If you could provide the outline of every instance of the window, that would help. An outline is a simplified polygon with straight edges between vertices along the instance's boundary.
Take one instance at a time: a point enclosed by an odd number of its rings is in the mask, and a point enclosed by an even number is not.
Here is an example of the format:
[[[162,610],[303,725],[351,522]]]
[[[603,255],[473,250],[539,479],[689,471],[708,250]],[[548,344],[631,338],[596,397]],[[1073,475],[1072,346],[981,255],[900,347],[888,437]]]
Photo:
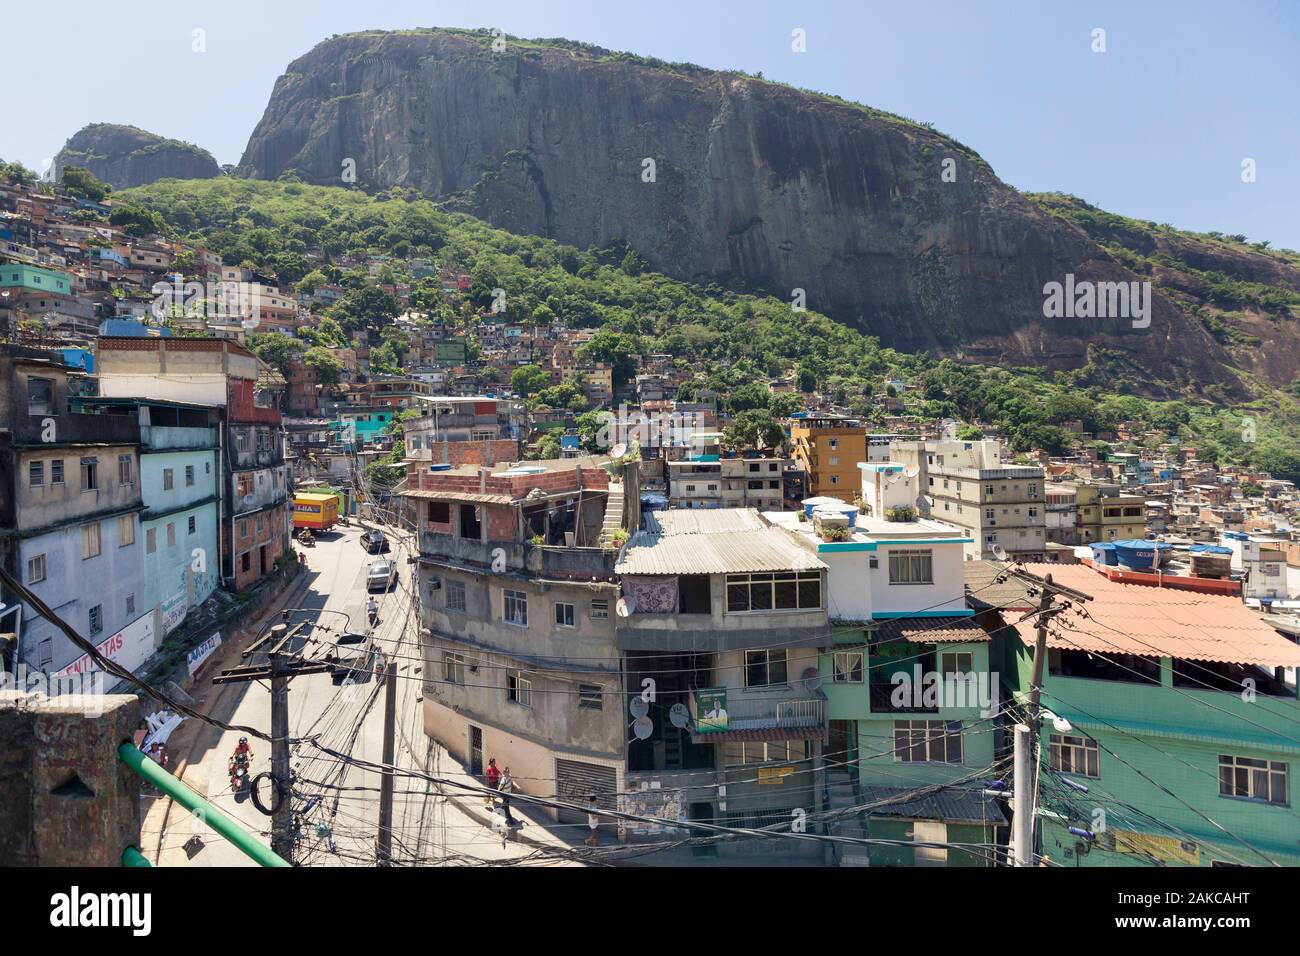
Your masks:
[[[196,516],[190,516],[187,520],[187,534],[192,535],[196,533]]]
[[[864,655],[862,651],[844,651],[833,653],[833,683],[863,683]]]
[[[64,462],[61,458],[50,461],[50,480],[52,485],[61,485],[65,483],[64,474]]]
[[[101,553],[100,530],[99,522],[86,525],[82,527],[83,541],[83,560],[95,557]]]
[[[739,612],[802,609],[820,609],[822,605],[821,586],[821,575],[819,571],[798,572],[768,572],[748,574],[734,574],[726,576],[728,612]]]
[[[53,403],[53,380],[38,378],[29,378],[27,383],[28,393],[28,415],[50,415]]]
[[[962,726],[960,721],[949,722],[934,720],[900,720],[894,722],[894,756],[896,762],[963,763]]]
[[[448,580],[446,591],[446,610],[464,612],[466,608],[466,593],[464,581]]]
[[[835,485],[839,484],[839,476],[833,474],[830,478],[830,484]]]
[[[431,523],[450,524],[450,504],[446,502],[431,502],[427,502],[427,521]]]
[[[172,468],[165,468],[163,471],[163,491],[172,490],[174,486],[174,473]]]
[[[954,675],[961,676],[973,673],[973,655],[969,652],[945,652],[940,655],[940,672],[942,676]]]
[[[118,455],[119,476],[118,479],[120,484],[131,484],[133,481],[133,476],[132,455]]]
[[[556,603],[554,607],[556,626],[571,627],[575,627],[575,605],[568,603]]]
[[[46,576],[46,557],[43,553],[32,557],[28,559],[27,568],[27,582],[31,585],[45,580]]]
[[[174,547],[176,543],[175,526],[174,522],[168,522],[166,527],[167,537],[167,543],[168,547]]]
[[[522,676],[521,672],[517,671],[507,672],[507,700],[525,706],[531,706],[531,680]]]
[[[444,676],[446,682],[464,685],[466,681],[465,675],[466,661],[462,655],[451,653],[444,653]]]
[[[157,548],[156,539],[156,528],[148,528],[146,531],[146,552],[150,554],[155,553]]]
[[[185,465],[185,486],[193,486],[195,483],[195,469],[193,465]]]
[[[97,458],[81,458],[81,469],[82,491],[97,490]]]
[[[89,609],[88,615],[90,635],[95,635],[103,631],[103,626],[102,605],[95,605]]]
[[[504,595],[504,622],[520,626],[527,627],[527,595],[523,591],[505,590]]]
[[[1264,802],[1282,805],[1288,805],[1288,765],[1283,762],[1241,757],[1230,755],[1219,755],[1220,795],[1224,797]]]
[[[135,612],[135,595],[133,593],[127,595],[125,599],[125,606],[126,614],[130,617],[134,616]]]
[[[598,710],[603,710],[602,688],[598,685],[578,684],[579,696],[578,703],[579,709]]]
[[[906,550],[891,552],[889,556],[889,566],[890,584],[933,584],[932,551]]]
[[[591,616],[592,620],[607,620],[609,616],[609,608],[608,601],[592,601],[591,606]]]
[[[38,649],[38,667],[43,668],[47,667],[52,661],[52,638],[45,638],[39,642]]]
[[[787,650],[783,648],[746,651],[746,670],[745,675],[746,687],[761,687],[787,684]]]
[[[1070,773],[1093,778],[1099,778],[1099,746],[1096,741],[1080,736],[1051,734],[1049,739],[1050,745],[1050,766],[1052,770],[1065,773]]]
[[[118,541],[119,547],[125,547],[135,544],[135,520],[133,515],[126,515],[118,517]]]
[[[44,461],[33,461],[29,463],[29,487],[39,487],[44,485]]]

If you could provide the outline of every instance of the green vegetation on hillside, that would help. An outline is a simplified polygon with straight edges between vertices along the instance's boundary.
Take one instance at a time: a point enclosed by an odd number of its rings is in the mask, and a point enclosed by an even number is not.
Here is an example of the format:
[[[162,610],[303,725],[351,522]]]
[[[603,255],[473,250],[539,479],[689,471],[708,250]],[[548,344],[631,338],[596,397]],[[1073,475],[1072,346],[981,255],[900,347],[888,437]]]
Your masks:
[[[1300,390],[1287,393],[1255,385],[1256,403],[1228,409],[1213,390],[1177,401],[1153,401],[1129,395],[1146,374],[1115,353],[1094,349],[1087,367],[1063,374],[1034,369],[1001,369],[899,353],[816,312],[795,312],[785,300],[674,280],[638,267],[636,252],[624,243],[583,250],[546,239],[508,233],[396,189],[373,197],[358,190],[227,178],[161,182],[115,194],[161,216],[175,236],[202,242],[231,262],[245,262],[292,283],[317,274],[353,290],[331,310],[342,328],[388,329],[397,307],[364,268],[343,269],[335,262],[341,255],[385,257],[378,280],[410,282],[414,307],[471,335],[481,321],[560,321],[571,327],[606,330],[586,351],[626,375],[630,356],[667,352],[683,367],[696,369],[697,385],[717,392],[730,412],[774,408],[767,381],[790,376],[802,390],[816,389],[869,421],[883,425],[885,416],[874,397],[889,394],[888,379],[899,378],[916,387],[902,392],[910,413],[976,419],[994,424],[1018,451],[1041,447],[1064,452],[1072,440],[1063,424],[1082,420],[1086,431],[1107,431],[1124,420],[1162,431],[1220,461],[1249,463],[1300,481]],[[447,300],[432,267],[470,276],[470,289]],[[390,331],[377,351],[388,362],[401,358]],[[1245,418],[1253,419],[1256,441],[1242,441]],[[538,395],[569,407],[574,396],[547,396],[545,387]],[[790,400],[782,396],[779,411],[788,411]],[[502,311],[483,316],[495,303]],[[425,264],[417,278],[414,262]]]

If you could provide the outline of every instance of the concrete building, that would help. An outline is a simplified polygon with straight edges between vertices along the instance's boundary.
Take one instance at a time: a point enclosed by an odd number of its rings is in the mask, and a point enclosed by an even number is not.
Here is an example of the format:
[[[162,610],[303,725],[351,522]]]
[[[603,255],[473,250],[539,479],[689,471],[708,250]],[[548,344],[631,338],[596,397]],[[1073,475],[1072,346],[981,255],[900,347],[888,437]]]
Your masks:
[[[248,349],[232,340],[209,338],[100,338],[98,346],[98,369],[101,394],[106,397],[135,397],[220,406],[221,427],[218,439],[221,457],[221,519],[220,552],[222,581],[229,587],[238,591],[254,584],[273,569],[276,561],[291,550],[292,518],[292,474],[285,462],[281,415],[270,392],[261,387],[265,365]]]
[[[791,456],[807,475],[807,494],[812,497],[829,496],[850,503],[859,491],[857,464],[869,461],[866,430],[858,421],[834,416],[810,416],[793,420],[790,429]]]
[[[964,529],[973,542],[967,546],[967,558],[995,558],[1000,550],[1003,555],[1022,560],[1041,560],[1045,550],[1045,483],[1043,467],[1003,463],[998,441],[942,441],[895,442],[892,453],[894,461],[917,470],[919,492],[932,499],[930,514],[935,519]]]
[[[612,579],[617,551],[608,533],[612,529],[635,529],[639,513],[634,469],[614,484],[597,459],[543,461],[505,470],[469,465],[441,472],[413,462],[401,491],[417,518],[419,550],[418,582],[425,689],[424,730],[479,775],[490,758],[510,770],[523,792],[585,804],[590,792],[611,808],[624,783],[625,696],[614,636],[618,590]],[[585,823],[585,813],[558,813],[560,823]]]
[[[189,610],[200,606],[219,585],[219,527],[221,476],[219,448],[219,412],[215,406],[121,398],[74,400],[73,407],[107,416],[130,417],[138,421],[141,435],[140,474],[144,511],[141,515],[141,531],[144,543],[144,607],[157,609],[160,637],[164,637],[184,620]]]
[[[54,353],[10,345],[0,346],[0,559],[8,570],[81,635],[99,645],[102,652],[132,669],[143,663],[158,646],[153,609],[146,604],[141,533],[140,432],[138,420],[70,412],[70,370]],[[89,667],[88,659],[54,624],[36,615],[32,608],[7,594],[3,629],[18,633],[17,659],[30,669],[52,674]]]
[[[1080,482],[1075,484],[1076,508],[1076,541],[1067,543],[1087,544],[1096,541],[1143,539],[1146,533],[1146,495],[1122,494],[1118,486]]]
[[[662,819],[664,824],[631,825],[627,838],[663,838],[683,834],[673,821],[698,820],[753,827],[784,823],[820,808],[822,750],[827,738],[826,696],[820,689],[818,649],[830,641],[826,602],[826,565],[749,509],[650,511],[644,528],[630,539],[617,562],[626,614],[618,620],[617,635],[633,715],[642,714],[648,723],[626,738],[627,771],[622,808]],[[717,848],[722,856],[758,853],[766,858],[822,860],[823,846],[791,840],[741,841]]]
[[[755,452],[692,455],[683,459],[663,463],[668,475],[669,505],[675,508],[752,508],[760,510],[778,510],[782,507],[784,457]]]

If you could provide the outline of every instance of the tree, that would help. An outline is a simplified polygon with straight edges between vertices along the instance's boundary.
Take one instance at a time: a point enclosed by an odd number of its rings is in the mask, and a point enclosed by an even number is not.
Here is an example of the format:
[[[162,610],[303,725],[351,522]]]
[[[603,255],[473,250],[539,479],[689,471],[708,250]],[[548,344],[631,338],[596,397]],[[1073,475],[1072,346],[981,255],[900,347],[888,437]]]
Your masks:
[[[767,410],[771,399],[771,393],[766,384],[761,382],[750,382],[733,390],[725,401],[725,408],[734,415],[748,410],[757,409]]]
[[[792,392],[784,392],[771,395],[770,411],[773,418],[786,418],[805,409],[805,402],[802,395]]]
[[[301,343],[279,331],[267,333],[254,333],[247,337],[246,344],[260,359],[278,370],[283,374],[287,375],[290,364],[299,356],[302,347]]]
[[[518,367],[511,375],[511,389],[517,394],[525,398],[531,397],[536,393],[549,385],[551,381],[551,375],[535,363]]]
[[[575,358],[579,364],[596,363],[612,366],[613,383],[616,388],[630,379],[635,372],[639,350],[635,339],[630,336],[603,329],[594,334],[592,338],[580,346],[575,353]]]
[[[164,220],[158,213],[138,204],[129,203],[125,205],[113,208],[109,215],[110,224],[122,228],[132,236],[143,237],[153,233],[162,233],[166,228]]]
[[[76,166],[66,166],[61,173],[61,184],[66,192],[71,196],[83,198],[96,202],[102,201],[111,191],[111,187],[97,178],[87,169]]]
[[[957,440],[966,441],[977,441],[984,439],[984,434],[982,430],[970,424],[962,424],[956,431],[955,436]]]
[[[786,439],[784,430],[767,409],[749,409],[738,414],[724,430],[723,443],[729,448],[740,450],[755,448],[759,449],[776,448]]]
[[[318,383],[327,387],[336,386],[340,381],[344,366],[328,349],[318,346],[308,349],[303,358],[304,364],[315,371]]]
[[[334,317],[344,329],[350,330],[362,328],[380,328],[389,324],[400,312],[401,307],[396,298],[390,293],[376,286],[366,285],[359,288],[350,289],[335,305],[333,311]]]

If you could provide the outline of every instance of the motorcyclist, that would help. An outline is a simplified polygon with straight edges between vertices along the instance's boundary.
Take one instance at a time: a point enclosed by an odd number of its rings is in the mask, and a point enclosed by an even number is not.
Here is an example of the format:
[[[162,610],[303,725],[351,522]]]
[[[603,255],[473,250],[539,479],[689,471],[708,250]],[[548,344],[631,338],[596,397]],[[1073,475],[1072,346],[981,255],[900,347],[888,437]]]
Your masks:
[[[251,762],[253,754],[246,735],[239,738],[238,744],[232,756],[232,763],[238,763],[241,759],[245,762]]]
[[[373,624],[377,621],[379,612],[379,606],[377,601],[372,595],[367,602],[367,612],[370,623]]]

